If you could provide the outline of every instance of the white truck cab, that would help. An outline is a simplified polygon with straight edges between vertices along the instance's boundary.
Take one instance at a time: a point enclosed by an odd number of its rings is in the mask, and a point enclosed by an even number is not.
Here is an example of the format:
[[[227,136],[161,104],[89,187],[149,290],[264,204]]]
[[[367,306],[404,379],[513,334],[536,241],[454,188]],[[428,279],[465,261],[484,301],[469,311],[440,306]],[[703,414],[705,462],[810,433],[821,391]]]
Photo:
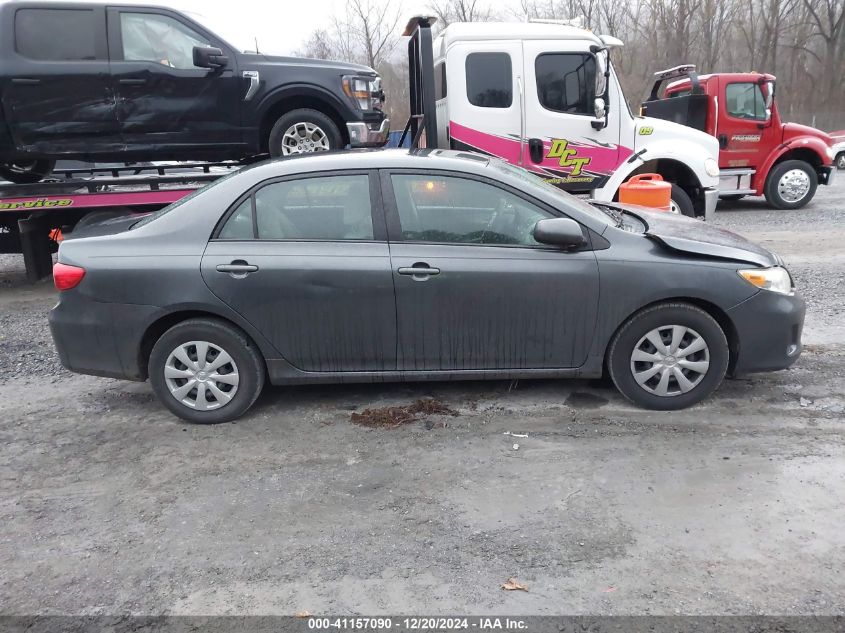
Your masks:
[[[623,45],[619,40],[564,23],[452,23],[433,41],[434,89],[439,147],[463,149],[495,155],[537,173],[550,182],[572,192],[590,193],[595,199],[612,201],[624,181],[639,173],[656,172],[673,184],[672,209],[685,215],[711,217],[718,198],[718,140],[704,133],[669,121],[633,116],[628,106],[609,58],[609,49]]]

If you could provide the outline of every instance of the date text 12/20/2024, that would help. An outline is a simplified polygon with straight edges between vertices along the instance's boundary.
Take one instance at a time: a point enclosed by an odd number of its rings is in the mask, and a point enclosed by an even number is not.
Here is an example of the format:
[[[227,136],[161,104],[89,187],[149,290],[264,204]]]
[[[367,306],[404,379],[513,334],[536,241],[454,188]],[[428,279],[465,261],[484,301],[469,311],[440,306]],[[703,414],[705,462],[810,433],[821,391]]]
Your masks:
[[[522,631],[528,629],[525,619],[505,617],[426,617],[308,617],[307,622],[308,629],[317,631],[346,630],[382,631],[386,630],[405,631],[500,630]]]

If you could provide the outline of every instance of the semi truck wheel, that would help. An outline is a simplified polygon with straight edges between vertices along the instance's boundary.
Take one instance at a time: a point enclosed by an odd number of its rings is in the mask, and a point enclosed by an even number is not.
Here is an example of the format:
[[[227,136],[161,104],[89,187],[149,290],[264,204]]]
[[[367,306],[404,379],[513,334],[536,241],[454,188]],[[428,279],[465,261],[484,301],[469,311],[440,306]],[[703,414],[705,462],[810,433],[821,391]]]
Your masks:
[[[676,183],[672,183],[672,189],[670,203],[670,212],[690,217],[695,217],[695,211],[693,203],[688,194]]]
[[[26,184],[35,183],[50,175],[55,165],[55,161],[51,160],[32,160],[30,161],[17,161],[0,163],[0,178],[16,184]]]
[[[271,130],[269,138],[269,151],[272,157],[286,156],[323,151],[343,149],[342,137],[338,128],[330,118],[321,112],[311,109],[298,109],[281,116]]]
[[[766,199],[771,206],[777,209],[797,209],[806,205],[814,196],[818,183],[818,177],[813,167],[808,163],[801,160],[788,160],[778,164],[769,172],[764,189]]]

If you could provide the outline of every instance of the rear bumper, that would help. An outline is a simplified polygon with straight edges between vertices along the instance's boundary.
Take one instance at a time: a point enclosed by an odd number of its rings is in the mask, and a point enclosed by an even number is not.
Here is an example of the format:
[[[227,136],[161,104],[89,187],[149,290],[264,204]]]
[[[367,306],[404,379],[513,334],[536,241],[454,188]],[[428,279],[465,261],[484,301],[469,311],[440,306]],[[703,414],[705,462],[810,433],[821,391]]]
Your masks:
[[[99,376],[141,381],[145,379],[143,368],[139,364],[140,341],[144,331],[144,326],[158,308],[152,306],[100,303],[80,296],[74,291],[63,292],[58,304],[50,311],[48,319],[53,340],[63,367],[75,372]]]
[[[801,337],[805,313],[805,302],[799,294],[788,296],[762,290],[727,312],[736,329],[738,344],[737,354],[732,371],[733,375],[782,369],[789,368],[798,358],[802,350]]]
[[[390,122],[388,118],[384,118],[380,124],[368,123],[363,121],[347,122],[347,128],[350,140],[350,146],[354,148],[367,147],[380,147],[387,143],[390,129]]]

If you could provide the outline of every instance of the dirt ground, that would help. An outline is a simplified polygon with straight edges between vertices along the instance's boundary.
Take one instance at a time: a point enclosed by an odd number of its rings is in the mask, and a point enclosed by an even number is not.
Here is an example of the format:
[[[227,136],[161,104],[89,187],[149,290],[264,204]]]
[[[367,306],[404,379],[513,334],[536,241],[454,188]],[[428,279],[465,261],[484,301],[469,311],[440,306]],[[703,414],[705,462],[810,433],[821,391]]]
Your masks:
[[[769,211],[759,199],[723,205],[715,222],[764,243],[784,256],[808,302],[804,354],[792,370],[728,381],[705,403],[683,412],[657,413],[632,408],[607,384],[570,381],[507,382],[268,388],[255,408],[237,423],[208,427],[183,424],[155,402],[148,385],[73,375],[57,366],[45,318],[56,297],[48,282],[26,286],[18,257],[0,260],[0,614],[291,614],[295,612],[383,614],[845,614],[845,280],[845,172],[835,186],[822,188],[810,208],[794,212]],[[365,410],[388,405],[412,412],[401,424],[361,424]],[[504,591],[499,586],[512,576],[529,591]]]

